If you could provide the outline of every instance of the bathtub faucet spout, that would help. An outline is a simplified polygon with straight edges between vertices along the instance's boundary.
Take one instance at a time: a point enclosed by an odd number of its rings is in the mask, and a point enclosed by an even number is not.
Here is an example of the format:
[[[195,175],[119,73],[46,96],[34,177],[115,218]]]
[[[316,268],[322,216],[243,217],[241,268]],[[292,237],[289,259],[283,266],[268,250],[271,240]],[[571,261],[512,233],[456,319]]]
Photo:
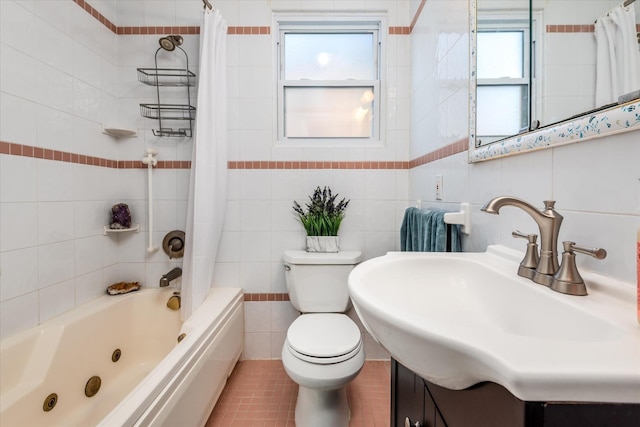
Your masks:
[[[176,279],[182,275],[182,269],[178,267],[176,267],[161,277],[159,284],[160,287],[164,287],[168,286],[170,282]]]

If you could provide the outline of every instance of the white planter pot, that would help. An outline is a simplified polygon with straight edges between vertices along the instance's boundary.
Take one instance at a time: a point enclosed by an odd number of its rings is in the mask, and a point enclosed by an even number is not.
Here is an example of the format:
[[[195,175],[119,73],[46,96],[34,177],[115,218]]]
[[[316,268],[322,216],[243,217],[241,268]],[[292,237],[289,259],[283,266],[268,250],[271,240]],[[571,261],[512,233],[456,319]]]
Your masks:
[[[339,236],[306,236],[307,252],[323,252],[328,253],[339,252]]]

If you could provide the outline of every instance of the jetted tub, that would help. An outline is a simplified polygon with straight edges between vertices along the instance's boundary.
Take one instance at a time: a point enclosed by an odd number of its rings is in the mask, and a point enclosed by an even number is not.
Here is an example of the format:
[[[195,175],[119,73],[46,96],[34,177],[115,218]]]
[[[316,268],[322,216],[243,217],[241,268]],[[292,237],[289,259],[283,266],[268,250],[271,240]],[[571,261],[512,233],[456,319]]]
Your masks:
[[[243,336],[243,301],[241,288],[213,288],[205,301],[186,322],[180,321],[180,312],[167,309],[166,304],[174,289],[147,289],[124,295],[100,297],[37,327],[6,339],[0,345],[0,423],[1,427],[76,426],[204,426],[242,350]],[[184,333],[185,337],[178,343],[178,336]]]

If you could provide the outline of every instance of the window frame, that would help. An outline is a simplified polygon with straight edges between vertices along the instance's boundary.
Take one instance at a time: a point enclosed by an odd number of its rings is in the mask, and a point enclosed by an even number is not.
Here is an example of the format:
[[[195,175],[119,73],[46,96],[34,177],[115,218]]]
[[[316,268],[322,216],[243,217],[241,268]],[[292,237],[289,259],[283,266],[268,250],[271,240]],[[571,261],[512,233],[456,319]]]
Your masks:
[[[530,25],[529,13],[515,11],[510,13],[502,11],[483,11],[481,18],[479,15],[476,29],[477,33],[502,30],[507,31],[523,31],[523,78],[489,78],[485,79],[477,77],[476,84],[478,88],[482,86],[527,86],[528,102],[522,107],[526,109],[528,117],[526,127],[519,132],[528,131],[531,123],[539,117],[539,86],[535,83],[536,69],[535,43],[533,51],[531,49],[531,37],[535,39],[536,29],[534,25]],[[482,139],[481,145],[485,145],[502,139],[511,135],[477,135],[478,140]]]
[[[311,147],[362,147],[383,145],[383,137],[385,130],[385,119],[386,90],[385,77],[387,24],[385,15],[367,13],[334,15],[329,14],[274,13],[272,29],[274,44],[274,120],[274,140],[276,146]],[[300,87],[336,88],[352,87],[354,88],[369,87],[373,89],[375,96],[372,109],[373,115],[372,135],[367,137],[288,137],[284,135],[285,128],[284,103],[285,89]],[[372,80],[284,80],[284,36],[292,32],[305,34],[314,33],[354,33],[371,32],[373,36],[373,50],[376,79]]]

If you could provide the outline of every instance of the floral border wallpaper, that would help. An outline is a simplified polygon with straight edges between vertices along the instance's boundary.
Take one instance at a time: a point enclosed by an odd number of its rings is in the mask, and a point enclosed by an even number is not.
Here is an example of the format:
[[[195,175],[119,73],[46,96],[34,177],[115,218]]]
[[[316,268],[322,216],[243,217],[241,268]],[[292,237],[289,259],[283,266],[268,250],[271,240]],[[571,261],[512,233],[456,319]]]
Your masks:
[[[522,134],[481,147],[475,149],[475,138],[470,138],[469,155],[469,162],[477,162],[505,156],[519,154],[524,152],[572,143],[586,141],[592,139],[630,131],[640,130],[640,101],[636,100],[629,103],[560,123],[534,131]]]

